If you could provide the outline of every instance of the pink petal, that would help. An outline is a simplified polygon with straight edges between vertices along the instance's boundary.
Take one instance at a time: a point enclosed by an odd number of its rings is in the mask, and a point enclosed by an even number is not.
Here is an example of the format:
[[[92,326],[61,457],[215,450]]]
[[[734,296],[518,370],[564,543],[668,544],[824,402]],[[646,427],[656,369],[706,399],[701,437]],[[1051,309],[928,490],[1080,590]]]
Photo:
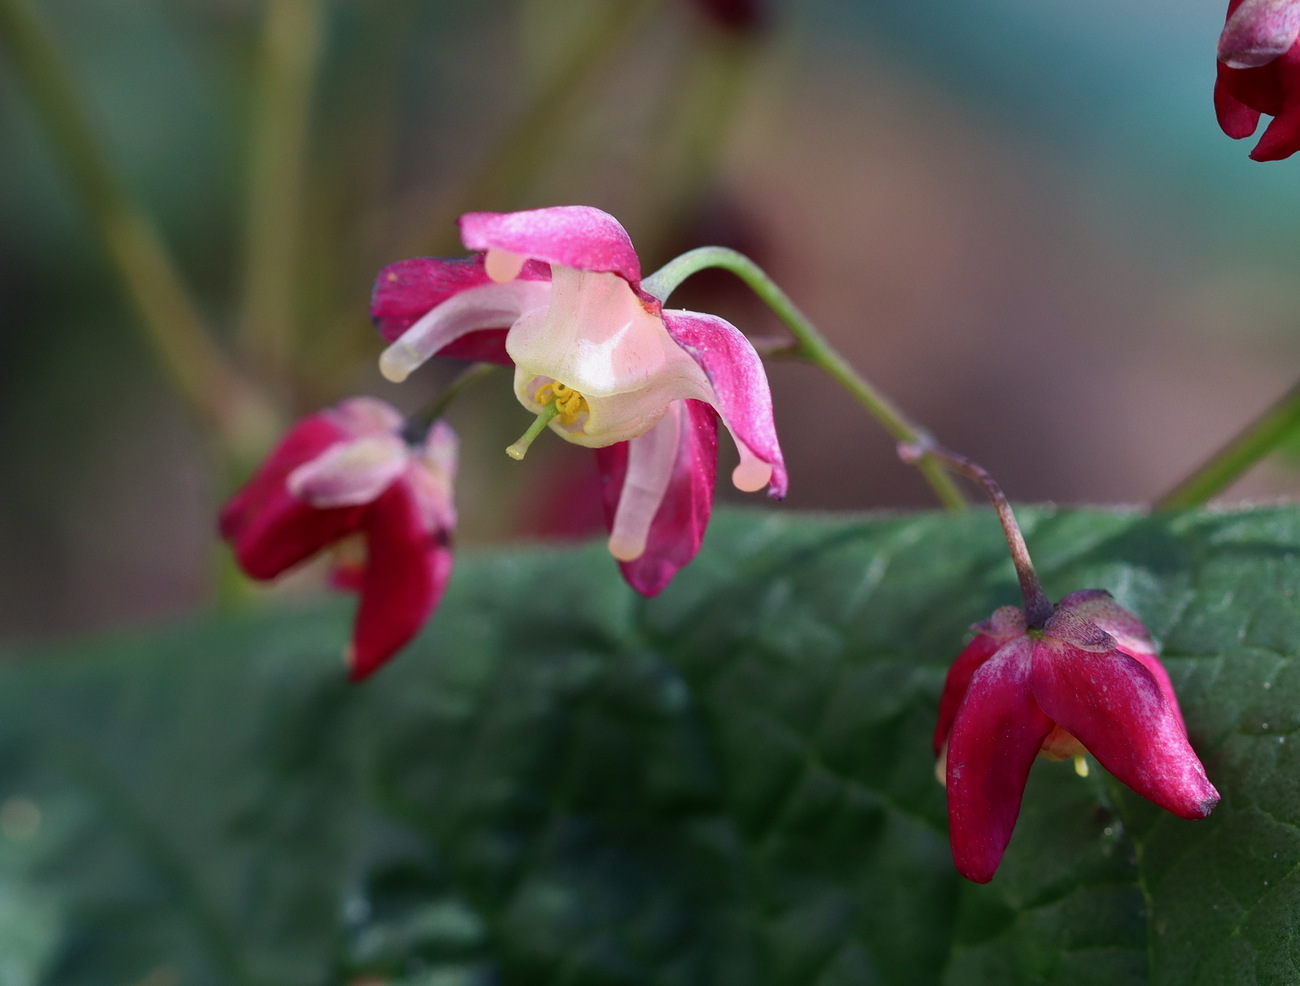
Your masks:
[[[366,524],[368,556],[349,657],[351,679],[358,681],[371,674],[418,633],[440,601],[451,573],[453,561],[448,530],[430,527],[421,509],[418,496],[408,482],[397,482],[371,507]]]
[[[946,742],[958,709],[964,699],[972,677],[981,665],[1014,637],[1023,633],[1025,628],[1022,611],[1014,607],[1003,607],[989,620],[977,625],[978,633],[963,650],[948,671],[940,698],[938,717],[933,742],[934,752],[938,755]],[[1018,629],[1009,635],[998,631],[1009,615],[1013,626],[1018,622]]]
[[[1072,613],[1091,622],[1114,637],[1120,651],[1140,662],[1151,673],[1181,726],[1183,720],[1169,675],[1157,655],[1156,648],[1145,627],[1134,614],[1115,603],[1109,592],[1102,590],[1083,590],[1068,595],[1061,600],[1058,609]]]
[[[614,217],[600,210],[585,206],[562,206],[509,213],[478,212],[465,214],[459,220],[462,240],[467,248],[473,250],[503,250],[547,263],[588,271],[617,273],[638,288],[641,277],[639,260],[626,231]]]
[[[963,702],[958,709],[948,741],[946,779],[951,848],[956,868],[970,880],[984,884],[992,878],[1009,842],[1018,815],[1029,770],[1053,724],[1035,702],[1029,686],[1032,651],[1032,639],[1020,636],[1002,647],[973,674]]]
[[[620,563],[620,569],[630,585],[643,595],[654,596],[664,589],[678,571],[695,557],[701,545],[711,510],[717,458],[717,417],[711,407],[698,401],[688,400],[671,404],[669,413],[652,432],[637,439],[597,449],[597,462],[603,478],[606,515],[612,534],[617,531],[628,493],[629,461],[637,452],[628,446],[655,441],[651,436],[662,428],[675,434],[676,450],[670,461],[671,473],[648,522],[644,552],[634,560]],[[639,517],[638,525],[647,519]]]
[[[1075,591],[1062,598],[1057,607],[1059,611],[1069,612],[1108,633],[1116,640],[1121,648],[1129,653],[1155,653],[1156,649],[1146,628],[1134,614],[1116,603],[1108,591],[1099,589]]]
[[[733,473],[733,483],[742,490],[751,491],[769,484],[769,495],[782,498],[787,492],[788,478],[776,434],[770,390],[761,359],[746,337],[727,321],[711,315],[675,310],[663,312],[663,321],[670,335],[702,369],[714,393],[712,403],[730,432],[741,456],[741,463]]]
[[[1230,82],[1225,79],[1225,75],[1234,71],[1221,63],[1218,64],[1218,77],[1214,89],[1214,103],[1217,121],[1225,134],[1234,139],[1242,139],[1253,134],[1257,128],[1260,112],[1251,108],[1237,98],[1230,89]]]
[[[1159,683],[1140,661],[1117,650],[1100,653],[1063,640],[1056,634],[1056,615],[1046,624],[1045,635],[1035,643],[1031,680],[1035,698],[1044,712],[1081,741],[1106,769],[1133,790],[1171,812],[1187,818],[1204,818],[1218,801],[1218,793],[1208,780],[1203,767],[1189,744],[1176,705],[1169,704]]]
[[[371,298],[371,316],[384,340],[391,343],[415,322],[433,308],[466,289],[490,282],[479,258],[457,259],[413,258],[392,264],[382,269],[376,277]]]
[[[406,470],[409,454],[405,441],[395,433],[366,436],[335,444],[315,458],[299,466],[287,478],[286,485],[293,496],[318,509],[369,504],[379,497]]]
[[[350,437],[354,438],[372,435],[400,433],[405,424],[405,417],[388,402],[372,397],[352,397],[344,400],[320,413],[337,425]]]
[[[1261,162],[1285,159],[1300,150],[1300,93],[1288,95],[1287,102],[1281,113],[1275,117],[1265,129],[1259,142],[1250,154],[1250,159]]]
[[[305,462],[312,460],[332,446],[350,437],[326,411],[302,419],[291,429],[247,484],[228,501],[218,517],[221,535],[230,542],[241,567],[251,578],[269,580],[359,528],[366,508],[353,506],[321,511],[294,497],[287,488],[287,476]]]
[[[488,362],[509,366],[512,362],[506,350],[505,344],[509,329],[494,329],[478,330],[462,336],[443,347],[437,355],[442,358],[477,362]]]
[[[417,496],[417,501],[428,528],[453,530],[458,522],[454,502],[454,484],[458,466],[458,439],[450,425],[440,419],[433,422],[421,446],[413,450],[408,477]]]
[[[1218,43],[1217,56],[1219,61],[1237,69],[1257,67],[1267,64],[1288,51],[1300,35],[1300,4],[1293,0],[1245,0],[1232,6]]]
[[[400,382],[425,361],[445,351],[458,340],[472,333],[510,328],[524,315],[547,304],[551,293],[550,281],[522,278],[504,284],[489,282],[465,289],[425,313],[392,342],[380,357],[380,370],[389,380]]]
[[[391,264],[379,272],[372,291],[371,316],[384,340],[391,343],[431,310],[468,289],[491,283],[480,257],[458,259],[414,258]],[[522,280],[546,280],[550,278],[549,268],[542,264],[528,264],[518,277]],[[508,329],[511,322],[504,322],[494,328]]]

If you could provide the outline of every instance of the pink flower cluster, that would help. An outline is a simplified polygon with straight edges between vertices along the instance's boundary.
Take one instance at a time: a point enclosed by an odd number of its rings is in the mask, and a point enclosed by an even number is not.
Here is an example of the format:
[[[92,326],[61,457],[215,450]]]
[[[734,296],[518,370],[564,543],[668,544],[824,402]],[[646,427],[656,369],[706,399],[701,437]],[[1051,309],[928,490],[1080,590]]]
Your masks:
[[[545,428],[565,440],[594,450],[607,509],[608,547],[629,584],[644,595],[658,594],[699,551],[712,506],[720,422],[732,438],[739,460],[731,479],[739,489],[785,495],[787,480],[764,369],[755,349],[734,326],[712,315],[669,309],[643,288],[639,260],[624,229],[611,216],[590,207],[562,207],[513,213],[471,213],[459,221],[467,259],[408,259],[381,270],[372,293],[372,316],[388,346],[379,363],[384,376],[399,383],[432,357],[494,362],[513,368],[513,396],[535,419],[531,437]],[[1188,739],[1173,688],[1143,625],[1102,591],[1075,592],[1053,607],[1041,590],[1005,497],[978,467],[949,453],[950,461],[994,491],[1030,612],[1007,606],[983,622],[946,677],[934,742],[947,788],[952,850],[958,870],[974,881],[991,880],[1011,837],[1031,764],[1038,755],[1062,759],[1088,751],[1129,787],[1180,817],[1203,818],[1219,799]],[[325,549],[335,551],[334,584],[361,594],[348,661],[355,680],[370,674],[413,638],[436,609],[451,573],[456,439],[445,422],[406,419],[384,401],[358,397],[299,421],[221,514],[220,528],[247,574],[269,580]]]
[[[731,436],[740,459],[731,477],[738,489],[784,496],[788,478],[775,431],[770,393],[760,357],[739,329],[712,315],[670,309],[642,289],[639,259],[623,226],[595,208],[570,206],[511,213],[471,213],[460,218],[462,240],[474,254],[466,259],[415,258],[385,267],[376,279],[371,313],[388,346],[379,363],[385,376],[398,383],[433,356],[513,365],[515,398],[561,438],[595,450],[610,532],[608,546],[628,582],[643,595],[656,595],[698,552],[710,514],[715,479],[719,420]],[[299,422],[222,514],[221,528],[245,571],[255,578],[272,578],[311,555],[360,533],[366,550],[364,560],[341,570],[337,582],[362,594],[350,660],[354,677],[364,677],[411,639],[433,612],[451,572],[453,438],[442,422],[408,445],[413,427],[379,401],[353,401]]]

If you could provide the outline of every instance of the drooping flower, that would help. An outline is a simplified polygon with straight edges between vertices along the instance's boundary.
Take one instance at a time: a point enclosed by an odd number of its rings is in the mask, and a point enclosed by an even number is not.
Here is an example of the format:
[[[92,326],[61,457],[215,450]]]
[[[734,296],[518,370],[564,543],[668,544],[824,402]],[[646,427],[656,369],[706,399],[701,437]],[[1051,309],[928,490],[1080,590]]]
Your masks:
[[[770,392],[760,358],[740,330],[713,315],[664,309],[660,301],[642,289],[639,260],[625,230],[612,216],[591,207],[567,206],[512,213],[473,213],[460,217],[461,238],[474,257],[452,260],[421,258],[395,263],[378,274],[371,313],[389,346],[380,360],[386,377],[399,382],[433,355],[513,364],[517,400],[534,415],[553,415],[546,426],[567,441],[596,449],[606,493],[610,548],[631,586],[653,596],[697,553],[711,509],[719,416],[733,438],[741,460],[731,476],[738,489],[784,496],[788,481],[773,422]]]
[[[1300,150],[1300,0],[1229,0],[1226,24],[1220,37],[1214,100],[1218,121],[1225,134],[1237,140],[1255,133],[1261,113],[1274,117],[1250,156],[1257,161],[1281,160]]]
[[[353,681],[367,677],[413,637],[436,609],[451,574],[453,560],[450,539],[456,523],[452,492],[457,456],[456,436],[445,423],[437,420],[418,444],[407,444],[402,415],[384,401],[356,397],[303,419],[293,426],[247,484],[230,499],[220,513],[219,526],[242,569],[254,579],[269,580],[327,548],[337,548],[332,577],[334,586],[361,594],[347,659]]]
[[[1027,626],[1024,609],[1005,606],[976,627],[977,633],[949,671],[942,694],[934,742],[946,779],[951,847],[958,871],[975,882],[988,882],[999,865],[1018,816],[1029,771],[1036,755],[1059,760],[1089,752],[1120,781],[1162,808],[1189,820],[1206,816],[1220,799],[1190,743],[1171,683],[1143,624],[1102,590],[1085,590],[1065,596],[1039,630]]]

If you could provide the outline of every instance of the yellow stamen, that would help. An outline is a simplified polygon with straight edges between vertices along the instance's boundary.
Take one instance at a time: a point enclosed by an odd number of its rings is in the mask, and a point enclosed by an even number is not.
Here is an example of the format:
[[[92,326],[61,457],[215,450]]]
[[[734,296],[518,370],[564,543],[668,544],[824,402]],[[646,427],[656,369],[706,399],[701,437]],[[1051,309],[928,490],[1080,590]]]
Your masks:
[[[1086,778],[1089,773],[1089,766],[1084,755],[1080,753],[1075,755],[1073,759],[1075,772],[1080,778]]]
[[[579,391],[557,381],[553,381],[540,386],[533,397],[538,404],[547,405],[554,401],[562,424],[569,426],[576,424],[579,416],[590,411],[585,398]]]

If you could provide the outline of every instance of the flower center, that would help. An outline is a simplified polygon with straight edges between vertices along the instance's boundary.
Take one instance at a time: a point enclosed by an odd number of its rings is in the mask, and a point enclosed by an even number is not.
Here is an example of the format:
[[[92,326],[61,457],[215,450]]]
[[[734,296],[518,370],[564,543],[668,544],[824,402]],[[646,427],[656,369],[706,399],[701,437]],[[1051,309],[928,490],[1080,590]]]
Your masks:
[[[589,413],[589,407],[585,398],[580,392],[558,381],[551,381],[539,386],[534,395],[534,400],[539,404],[545,406],[555,401],[558,417],[563,425],[572,426],[576,424],[580,415]]]

